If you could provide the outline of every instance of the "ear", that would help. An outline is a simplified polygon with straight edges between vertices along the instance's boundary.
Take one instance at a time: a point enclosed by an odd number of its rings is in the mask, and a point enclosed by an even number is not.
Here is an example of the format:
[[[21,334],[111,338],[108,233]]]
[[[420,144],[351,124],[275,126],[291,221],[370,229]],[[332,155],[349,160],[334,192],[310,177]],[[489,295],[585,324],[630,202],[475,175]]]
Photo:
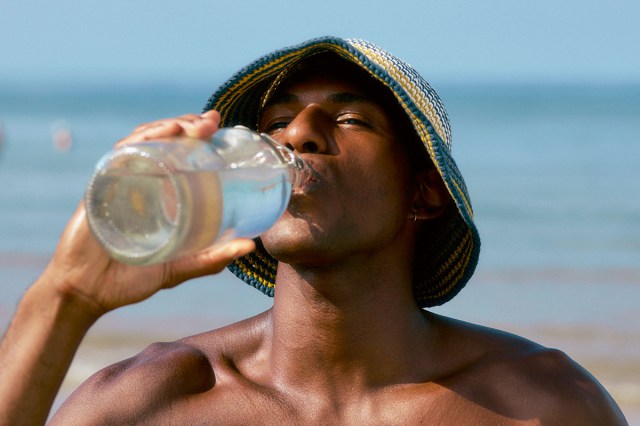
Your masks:
[[[434,219],[442,215],[451,200],[449,193],[440,175],[436,169],[429,169],[421,172],[416,176],[413,203],[412,208],[415,213],[415,219],[420,220]]]

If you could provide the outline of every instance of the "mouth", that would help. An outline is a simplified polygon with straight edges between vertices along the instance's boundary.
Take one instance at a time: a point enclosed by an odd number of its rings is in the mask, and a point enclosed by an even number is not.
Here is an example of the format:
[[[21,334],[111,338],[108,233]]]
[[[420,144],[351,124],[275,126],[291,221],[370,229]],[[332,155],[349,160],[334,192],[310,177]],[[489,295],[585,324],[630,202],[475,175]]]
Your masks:
[[[313,192],[319,188],[324,180],[320,173],[318,172],[316,164],[315,166],[311,161],[307,161],[307,166],[305,169],[305,174],[300,184],[292,188],[292,196],[301,195],[305,195]]]

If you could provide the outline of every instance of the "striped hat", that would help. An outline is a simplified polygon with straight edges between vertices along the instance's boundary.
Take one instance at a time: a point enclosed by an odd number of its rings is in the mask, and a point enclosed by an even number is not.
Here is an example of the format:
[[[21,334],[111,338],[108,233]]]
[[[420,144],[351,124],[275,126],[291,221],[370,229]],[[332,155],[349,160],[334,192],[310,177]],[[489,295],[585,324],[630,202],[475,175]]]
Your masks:
[[[265,55],[237,72],[212,95],[205,106],[204,111],[215,109],[221,113],[221,126],[231,126],[239,124],[255,128],[258,118],[261,101],[277,77],[302,60],[321,52],[332,52],[344,59],[357,65],[370,74],[390,90],[408,116],[431,159],[441,176],[457,208],[446,221],[438,225],[442,232],[436,233],[437,240],[426,244],[417,239],[413,287],[415,299],[420,307],[429,307],[443,304],[455,296],[469,280],[475,269],[479,255],[480,239],[474,223],[471,202],[462,176],[451,155],[451,132],[448,118],[440,98],[427,82],[409,65],[382,49],[364,40],[325,37],[315,39]],[[236,276],[270,296],[274,293],[277,262],[262,246],[258,239],[257,250],[233,262],[228,267]],[[420,249],[428,246],[434,249]]]

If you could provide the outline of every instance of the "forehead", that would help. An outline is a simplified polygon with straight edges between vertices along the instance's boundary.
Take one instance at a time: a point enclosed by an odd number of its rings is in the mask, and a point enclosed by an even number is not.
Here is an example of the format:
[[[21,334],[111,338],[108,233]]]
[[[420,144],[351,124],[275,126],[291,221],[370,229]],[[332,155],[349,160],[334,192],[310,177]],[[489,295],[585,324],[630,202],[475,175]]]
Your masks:
[[[379,105],[371,95],[359,85],[354,82],[335,76],[328,76],[317,75],[313,76],[309,76],[304,79],[299,79],[290,82],[278,89],[266,103],[264,109],[280,104],[301,103],[305,103],[322,101],[337,104],[367,103],[382,107],[384,105]]]

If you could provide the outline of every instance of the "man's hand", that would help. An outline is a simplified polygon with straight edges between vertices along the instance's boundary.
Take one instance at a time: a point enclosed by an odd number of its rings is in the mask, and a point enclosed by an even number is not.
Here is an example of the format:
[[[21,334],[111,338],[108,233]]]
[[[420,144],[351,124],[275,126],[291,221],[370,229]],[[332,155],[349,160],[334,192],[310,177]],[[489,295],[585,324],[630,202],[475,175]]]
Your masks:
[[[52,260],[38,282],[52,286],[65,297],[74,297],[97,317],[110,310],[145,299],[161,289],[172,287],[188,279],[221,271],[232,260],[253,250],[255,246],[251,240],[238,240],[214,247],[191,256],[184,257],[167,263],[148,266],[129,266],[111,259],[94,238],[87,224],[85,208],[81,205],[74,214],[63,234]],[[133,144],[149,140],[167,139],[177,136],[188,136],[208,140],[218,128],[219,114],[213,110],[201,115],[189,114],[177,118],[160,120],[139,126],[128,136],[119,141],[116,145]]]
[[[128,136],[119,141],[116,146],[132,143],[168,138],[175,136],[184,136],[208,140],[218,128],[220,120],[219,112],[211,110],[200,115],[196,114],[188,114],[175,118],[163,119],[140,125]]]
[[[84,207],[79,206],[66,228],[51,261],[35,285],[52,286],[60,296],[77,299],[77,305],[86,307],[88,315],[96,318],[109,311],[122,306],[142,301],[162,289],[173,287],[189,279],[219,272],[234,259],[255,250],[255,243],[249,239],[239,239],[204,250],[166,263],[146,266],[132,266],[113,260],[94,238],[87,223]]]

